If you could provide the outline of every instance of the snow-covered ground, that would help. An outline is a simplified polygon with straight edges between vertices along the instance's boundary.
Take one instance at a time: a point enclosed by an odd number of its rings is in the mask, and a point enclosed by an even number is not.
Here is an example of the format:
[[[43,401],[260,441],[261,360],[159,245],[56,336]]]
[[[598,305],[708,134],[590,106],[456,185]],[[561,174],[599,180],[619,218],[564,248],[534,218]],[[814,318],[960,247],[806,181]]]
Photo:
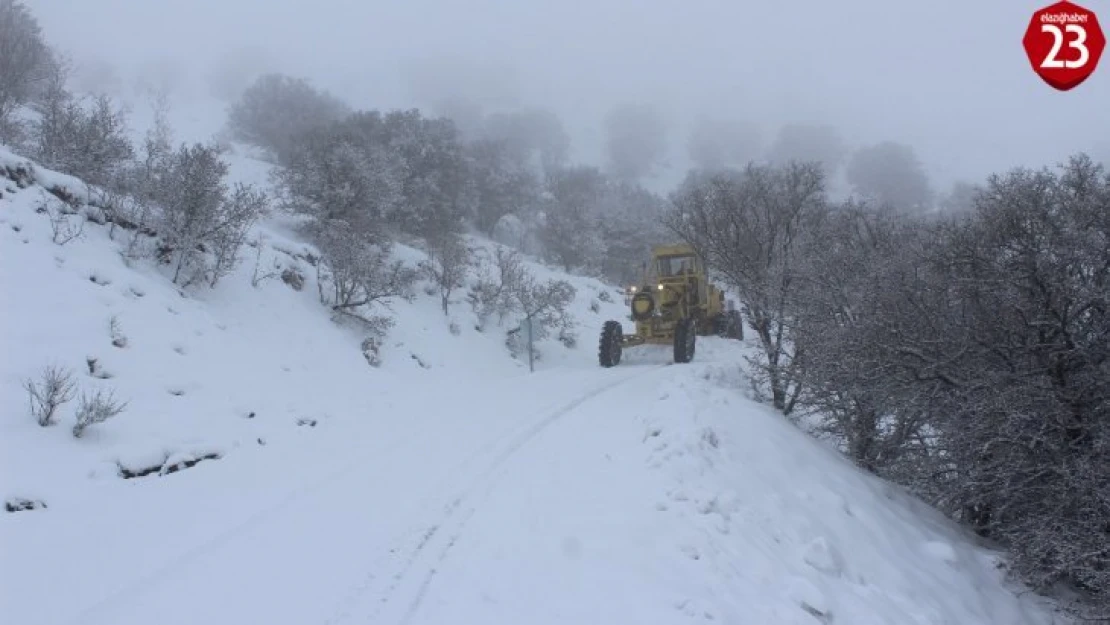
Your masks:
[[[45,507],[0,514],[0,617],[5,623],[62,625],[289,624],[548,624],[676,623],[911,625],[1037,624],[1054,622],[1048,611],[1004,584],[997,558],[927,507],[855,467],[744,394],[740,357],[750,344],[702,338],[693,364],[673,366],[667,348],[639,347],[612,370],[596,365],[596,337],[604,320],[626,315],[618,290],[593,280],[562,275],[577,287],[578,345],[547,341],[535,373],[507,354],[503,327],[481,333],[460,293],[445,319],[435,295],[393,304],[397,323],[382,350],[382,365],[371,368],[360,349],[361,334],[333,323],[317,299],[314,272],[300,292],[273,278],[252,287],[253,257],[215,289],[182,294],[150,263],[124,263],[106,228],[88,223],[83,239],[55,246],[48,217],[35,209],[51,197],[38,185],[23,189],[0,177],[0,498],[43,502]],[[73,401],[62,408],[58,425],[43,428],[32,421],[21,382],[50,363],[74,370],[82,391],[111,388],[129,404],[124,414],[72,437]],[[295,265],[304,246],[277,224],[263,224],[262,267]],[[401,248],[402,257],[415,262],[420,252]],[[540,278],[560,274],[532,264]],[[607,289],[614,302],[592,304]],[[38,180],[65,181],[39,169]],[[0,166],[18,159],[0,151]]]

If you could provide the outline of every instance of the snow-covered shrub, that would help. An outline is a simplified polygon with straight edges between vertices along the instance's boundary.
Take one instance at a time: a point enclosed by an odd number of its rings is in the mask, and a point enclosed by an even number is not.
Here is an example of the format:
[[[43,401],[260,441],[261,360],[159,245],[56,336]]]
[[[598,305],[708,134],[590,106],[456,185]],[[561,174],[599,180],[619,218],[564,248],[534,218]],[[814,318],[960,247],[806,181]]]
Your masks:
[[[420,264],[420,271],[432,284],[441,299],[441,307],[447,316],[450,297],[454,290],[463,287],[470,267],[470,251],[459,236],[448,234],[431,243],[428,251],[429,259]]]
[[[377,303],[386,303],[393,298],[410,298],[417,272],[400,261],[390,261],[391,244],[387,241],[376,244],[368,243],[364,235],[339,223],[334,223],[318,230],[315,238],[329,274],[331,289],[330,295],[325,295],[321,284],[321,301],[336,310],[356,314],[357,309]]]
[[[267,196],[241,183],[229,190],[224,181],[229,169],[216,147],[196,144],[190,147],[185,146],[168,156],[164,174],[157,187],[155,199],[161,210],[157,228],[161,244],[159,258],[173,266],[173,283],[187,285],[203,279],[212,286],[235,267],[248,230],[267,207]]]
[[[113,391],[98,390],[91,395],[82,394],[76,414],[76,421],[72,431],[75,438],[80,438],[87,427],[103,422],[123,412],[127,406],[127,402],[120,402],[116,400]]]
[[[387,334],[394,324],[393,318],[382,315],[375,315],[367,317],[357,316],[337,312],[335,319],[340,322],[357,325],[359,329],[367,334],[361,345],[363,356],[372,367],[378,367],[382,364],[381,347]]]
[[[126,348],[128,345],[128,339],[124,334],[117,315],[113,315],[109,321],[109,332],[111,339],[112,345],[118,348]]]
[[[83,237],[85,220],[83,216],[66,211],[64,203],[45,200],[39,210],[46,213],[50,221],[53,242],[59,246],[63,246],[73,241]]]
[[[40,426],[48,426],[53,424],[56,411],[62,405],[73,399],[76,388],[73,371],[55,366],[47,366],[41,374],[38,381],[31,379],[25,380],[23,385],[29,396],[31,414]]]
[[[574,345],[573,318],[567,308],[574,298],[576,290],[569,282],[562,280],[550,280],[541,283],[523,266],[518,253],[499,247],[492,262],[484,261],[479,264],[479,279],[469,292],[469,300],[479,319],[481,330],[493,315],[497,316],[499,327],[510,314],[532,320],[535,340],[546,339],[551,331],[557,331],[564,344]]]
[[[524,280],[526,273],[519,254],[506,248],[498,247],[492,259],[483,258],[479,260],[477,267],[478,279],[468,294],[468,300],[479,320],[479,329],[484,329],[491,316],[496,315],[498,326],[503,323],[505,317],[513,311],[514,305],[511,292],[519,289]]]
[[[296,291],[300,291],[304,288],[305,276],[299,267],[291,267],[283,269],[280,276],[282,281]]]

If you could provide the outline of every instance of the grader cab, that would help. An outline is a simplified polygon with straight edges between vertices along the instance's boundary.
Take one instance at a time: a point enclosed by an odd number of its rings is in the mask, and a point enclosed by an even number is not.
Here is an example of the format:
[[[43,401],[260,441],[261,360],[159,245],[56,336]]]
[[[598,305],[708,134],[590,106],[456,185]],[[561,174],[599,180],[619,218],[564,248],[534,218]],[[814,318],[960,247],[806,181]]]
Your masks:
[[[630,309],[630,318],[635,324],[635,333],[625,335],[621,321],[610,320],[604,324],[599,343],[599,362],[602,367],[612,367],[619,363],[623,349],[645,344],[673,344],[675,363],[689,363],[694,356],[697,336],[717,335],[735,339],[743,339],[743,330],[739,311],[725,297],[723,291],[709,282],[704,262],[690,246],[680,244],[653,247],[650,269],[646,268],[641,284],[630,287],[626,299]]]

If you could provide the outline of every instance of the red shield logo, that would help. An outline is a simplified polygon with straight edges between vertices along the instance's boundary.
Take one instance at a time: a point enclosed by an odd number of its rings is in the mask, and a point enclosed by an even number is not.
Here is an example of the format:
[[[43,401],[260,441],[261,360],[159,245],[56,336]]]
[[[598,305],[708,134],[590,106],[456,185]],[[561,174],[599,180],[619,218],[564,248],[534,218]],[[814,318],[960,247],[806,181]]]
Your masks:
[[[1063,91],[1070,90],[1082,83],[1094,72],[1106,44],[1105,36],[1094,13],[1088,9],[1068,1],[1062,1],[1036,11],[1032,17],[1023,39],[1023,45],[1035,73],[1053,88]]]

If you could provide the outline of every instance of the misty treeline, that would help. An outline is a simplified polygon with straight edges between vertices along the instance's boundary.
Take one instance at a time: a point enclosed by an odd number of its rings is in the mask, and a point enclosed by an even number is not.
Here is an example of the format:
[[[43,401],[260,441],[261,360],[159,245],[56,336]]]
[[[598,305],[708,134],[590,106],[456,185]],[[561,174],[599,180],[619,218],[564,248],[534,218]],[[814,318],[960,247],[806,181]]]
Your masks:
[[[260,148],[277,167],[276,181],[286,207],[315,218],[317,227],[361,233],[364,241],[383,249],[390,241],[405,239],[424,245],[436,258],[457,257],[458,237],[471,230],[526,252],[537,254],[565,269],[625,282],[639,278],[639,268],[651,245],[664,235],[661,220],[666,200],[631,180],[611,175],[596,167],[567,162],[568,138],[558,118],[542,109],[489,114],[465,134],[451,119],[429,116],[418,110],[354,111],[302,79],[272,73],[256,79],[230,107],[229,129],[233,138]],[[326,245],[331,240],[321,232],[315,236]]]
[[[752,360],[755,388],[784,413],[834,441],[858,466],[902,485],[1012,551],[1014,571],[1040,591],[1065,583],[1089,600],[1077,609],[1110,616],[1110,173],[1082,153],[1055,168],[1015,170],[993,176],[969,194],[971,211],[927,216],[893,206],[828,200],[822,168],[811,162],[692,173],[677,192],[667,223],[701,252],[724,281],[737,290],[760,348]]]
[[[234,138],[262,149],[275,166],[273,178],[282,208],[306,218],[305,231],[320,251],[327,272],[320,277],[332,286],[320,299],[337,311],[368,322],[380,330],[391,325],[381,316],[367,316],[367,306],[409,296],[418,278],[426,281],[428,293],[438,295],[444,314],[449,316],[452,296],[470,285],[465,297],[479,318],[478,330],[484,330],[490,317],[500,325],[510,317],[532,318],[538,339],[554,334],[568,346],[576,340],[568,307],[576,291],[566,280],[538,281],[525,267],[519,252],[502,250],[489,257],[467,245],[465,235],[474,230],[517,250],[538,253],[568,269],[628,280],[659,232],[664,200],[635,185],[610,179],[596,168],[566,164],[567,137],[556,117],[539,110],[489,115],[478,132],[464,135],[452,120],[426,116],[420,110],[354,111],[302,79],[273,74],[260,77],[245,90],[229,111],[229,130]],[[423,248],[429,257],[414,269],[393,258],[392,249],[397,241]],[[508,347],[515,352],[523,347],[519,336],[508,334]]]

